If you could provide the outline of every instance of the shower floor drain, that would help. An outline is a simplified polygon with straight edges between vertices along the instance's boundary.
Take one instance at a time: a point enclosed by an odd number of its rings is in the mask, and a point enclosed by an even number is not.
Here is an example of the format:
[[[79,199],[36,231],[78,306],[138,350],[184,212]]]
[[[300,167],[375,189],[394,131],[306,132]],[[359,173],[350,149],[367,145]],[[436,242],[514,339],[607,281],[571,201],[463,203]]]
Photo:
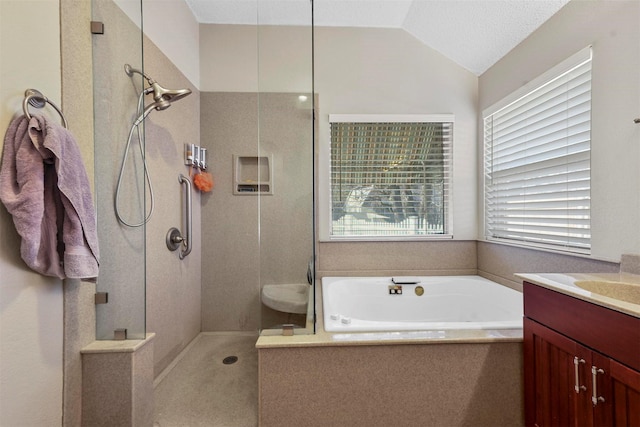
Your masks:
[[[228,356],[223,359],[223,364],[230,365],[228,364],[232,364],[238,361],[238,357],[236,356]]]

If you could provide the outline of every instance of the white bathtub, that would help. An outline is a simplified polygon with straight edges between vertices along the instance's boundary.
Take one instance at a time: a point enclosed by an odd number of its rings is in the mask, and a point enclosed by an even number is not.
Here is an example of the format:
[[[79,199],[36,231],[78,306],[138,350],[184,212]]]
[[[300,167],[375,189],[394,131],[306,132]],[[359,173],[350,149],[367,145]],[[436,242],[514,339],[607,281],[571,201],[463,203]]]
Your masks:
[[[405,283],[394,285],[391,277],[322,277],[322,292],[324,329],[329,332],[422,331],[462,329],[522,329],[523,305],[522,293],[478,276],[437,276],[403,277],[395,276],[395,282],[418,282],[409,284]],[[394,291],[393,286],[401,286],[401,290]],[[418,296],[421,287],[424,294]]]

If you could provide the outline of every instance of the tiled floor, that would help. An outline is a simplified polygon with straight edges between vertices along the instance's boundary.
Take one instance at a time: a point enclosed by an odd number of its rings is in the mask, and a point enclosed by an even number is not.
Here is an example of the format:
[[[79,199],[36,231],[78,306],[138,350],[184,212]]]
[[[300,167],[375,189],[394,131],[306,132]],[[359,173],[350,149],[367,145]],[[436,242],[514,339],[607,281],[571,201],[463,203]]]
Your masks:
[[[201,333],[170,371],[155,387],[155,404],[154,427],[254,427],[258,425],[258,360],[255,346],[257,335]],[[235,356],[239,359],[234,363],[228,364],[222,363],[228,356]]]

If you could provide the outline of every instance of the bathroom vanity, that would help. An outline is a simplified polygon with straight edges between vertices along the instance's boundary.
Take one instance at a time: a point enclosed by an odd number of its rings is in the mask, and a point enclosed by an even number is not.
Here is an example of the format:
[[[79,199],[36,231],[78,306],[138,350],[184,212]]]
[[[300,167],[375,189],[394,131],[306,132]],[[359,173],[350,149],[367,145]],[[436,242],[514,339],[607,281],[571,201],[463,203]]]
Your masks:
[[[640,285],[616,278],[600,276],[547,274],[543,275],[519,275],[524,281],[524,344],[525,420],[527,426],[640,426],[640,298]],[[629,280],[637,280],[636,275]]]

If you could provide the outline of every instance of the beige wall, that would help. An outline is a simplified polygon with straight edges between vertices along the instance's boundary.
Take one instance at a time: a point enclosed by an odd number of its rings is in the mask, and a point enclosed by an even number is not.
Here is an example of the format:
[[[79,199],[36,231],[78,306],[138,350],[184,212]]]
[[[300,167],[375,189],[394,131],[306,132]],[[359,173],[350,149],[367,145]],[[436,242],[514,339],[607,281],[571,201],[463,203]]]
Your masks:
[[[311,26],[271,26],[200,24],[200,74],[202,91],[212,92],[311,92]]]
[[[260,305],[260,287],[267,284],[306,283],[306,268],[313,251],[312,206],[312,185],[311,116],[310,103],[301,105],[297,94],[285,93],[233,93],[209,92],[202,94],[201,121],[203,144],[209,148],[211,168],[216,184],[211,194],[203,197],[203,217],[207,219],[202,224],[203,257],[202,270],[202,315],[204,331],[253,330],[287,322]],[[251,195],[233,195],[233,154],[243,156],[270,155],[272,159],[273,177],[273,194],[261,196]]]
[[[144,15],[144,33],[153,42],[196,88],[199,88],[199,32],[198,25],[188,5],[182,0],[114,0],[120,9],[139,27],[141,8],[141,2]],[[176,34],[181,34],[177,38]]]
[[[403,30],[389,29],[317,27],[315,31],[315,90],[318,96],[318,125],[319,167],[318,212],[320,224],[320,239],[326,240],[329,216],[329,114],[385,113],[394,114],[423,113],[453,113],[455,117],[453,204],[453,238],[462,240],[475,239],[477,234],[476,217],[476,174],[477,77],[422,43]],[[308,91],[311,85],[310,31],[309,27],[267,27],[220,25],[201,25],[201,84],[204,90],[251,92],[256,90],[285,92]]]
[[[561,61],[590,44],[593,46],[592,85],[591,200],[592,258],[619,261],[622,254],[640,252],[640,137],[640,125],[632,123],[640,114],[640,1],[579,1],[573,0],[540,28],[480,77],[479,112],[486,108]],[[479,219],[481,225],[483,209],[479,207]]]
[[[63,282],[53,278],[46,278],[28,269],[20,257],[20,239],[15,230],[11,217],[3,206],[0,211],[0,425],[60,425],[62,420],[63,330]],[[59,4],[58,0],[22,1],[2,0],[0,4],[0,125],[3,135],[14,114],[22,115],[21,105],[26,88],[36,88],[57,104],[61,103],[59,15]],[[59,121],[54,110],[50,116]]]
[[[202,229],[203,252],[202,257],[202,329],[207,331],[259,330],[260,325],[259,277],[260,273],[258,221],[258,196],[236,196],[232,195],[233,154],[256,155],[258,135],[257,93],[214,93],[204,92],[201,98],[201,129],[203,145],[208,148],[210,167],[215,183],[213,191],[203,197],[202,215],[206,219]]]
[[[318,98],[317,118],[318,122],[319,169],[318,212],[320,222],[328,224],[328,158],[329,132],[328,113],[455,113],[455,125],[453,202],[454,220],[453,231],[455,240],[475,239],[477,233],[476,220],[476,163],[477,77],[421,43],[404,31],[394,29],[338,28],[315,28],[315,88]],[[220,25],[201,25],[201,86],[209,91],[237,92],[270,91],[308,91],[310,84],[309,27],[267,27]],[[466,241],[456,245],[446,242],[401,243],[395,242],[356,243],[320,243],[319,266],[321,272],[358,272],[365,274],[394,270],[430,272],[476,272],[475,243]],[[352,266],[346,266],[344,260],[349,259]],[[395,267],[389,263],[390,258],[396,261]],[[408,266],[406,260],[415,260]]]
[[[476,209],[477,191],[475,186],[477,171],[476,163],[477,149],[476,123],[477,117],[477,77],[414,38],[405,31],[395,29],[333,28],[317,28],[315,35],[315,87],[319,97],[318,134],[319,157],[318,176],[318,202],[319,238],[324,241],[328,239],[329,209],[329,155],[330,133],[328,114],[386,113],[395,114],[428,114],[451,113],[455,115],[453,150],[453,180],[452,187],[453,235],[456,240],[475,239],[477,233],[476,222]]]

